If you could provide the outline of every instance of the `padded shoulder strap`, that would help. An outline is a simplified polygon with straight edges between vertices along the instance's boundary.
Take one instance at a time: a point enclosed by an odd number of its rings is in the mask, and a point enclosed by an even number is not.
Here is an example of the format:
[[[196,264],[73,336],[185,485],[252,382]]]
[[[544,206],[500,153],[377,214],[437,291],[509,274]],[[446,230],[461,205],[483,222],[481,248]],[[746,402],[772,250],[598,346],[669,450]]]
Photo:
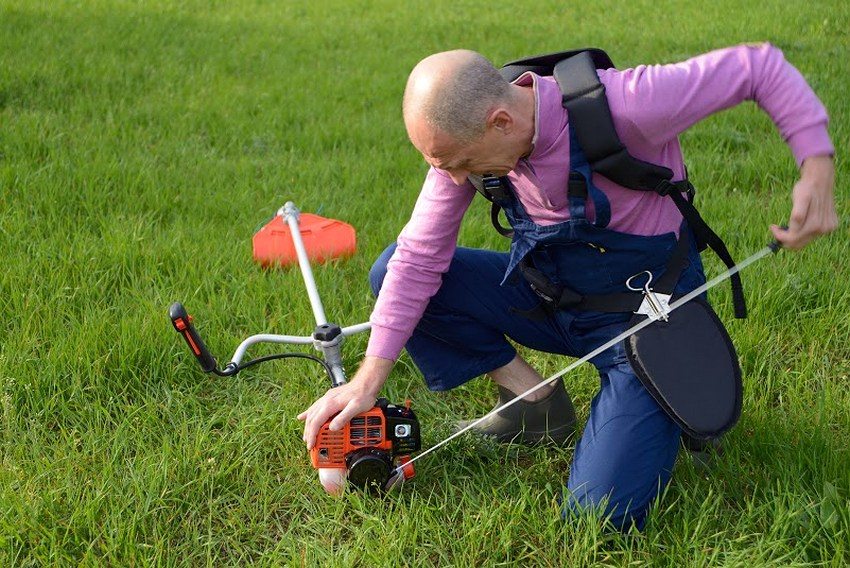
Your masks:
[[[575,130],[578,140],[593,171],[602,175],[618,184],[635,190],[656,191],[660,183],[673,178],[673,172],[668,168],[637,159],[630,155],[616,133],[605,93],[605,87],[599,80],[595,63],[589,52],[581,52],[556,64],[553,70],[553,75],[562,92],[562,103],[569,113],[569,119]]]
[[[574,50],[546,54],[530,57],[508,62],[501,68],[500,72],[505,79],[510,82],[516,80],[524,73],[530,71],[542,76],[552,76],[555,65],[564,60],[581,53],[588,53],[596,69],[613,69],[614,65],[609,56],[603,50],[596,48],[584,48]]]

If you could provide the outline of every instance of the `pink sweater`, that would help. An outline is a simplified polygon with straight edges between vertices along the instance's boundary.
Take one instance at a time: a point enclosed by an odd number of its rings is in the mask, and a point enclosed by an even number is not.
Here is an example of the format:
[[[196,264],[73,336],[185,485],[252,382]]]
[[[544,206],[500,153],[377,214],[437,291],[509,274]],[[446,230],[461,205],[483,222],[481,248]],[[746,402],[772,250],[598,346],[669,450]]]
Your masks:
[[[600,71],[617,133],[634,157],[670,167],[678,180],[685,176],[678,135],[703,117],[752,99],[772,118],[799,165],[809,156],[830,154],[834,151],[827,132],[827,112],[798,71],[787,62],[780,50],[768,44],[746,45],[715,51],[676,64],[643,66],[621,71],[612,69]],[[440,287],[442,274],[447,271],[454,252],[461,221],[476,192],[469,181],[459,187],[441,170],[430,168],[411,217],[401,234],[371,318],[372,330],[366,355],[396,360],[430,300]],[[533,84],[536,101],[533,151],[508,175],[516,190],[516,194],[533,221],[544,226],[569,219],[566,190],[569,171],[568,115],[561,105],[561,92],[553,79],[526,73],[515,82],[521,85]],[[611,203],[610,230],[640,235],[654,235],[677,230],[682,218],[671,200],[650,192],[640,192],[623,188],[596,174],[592,181],[606,194]],[[592,204],[588,216],[593,219]]]

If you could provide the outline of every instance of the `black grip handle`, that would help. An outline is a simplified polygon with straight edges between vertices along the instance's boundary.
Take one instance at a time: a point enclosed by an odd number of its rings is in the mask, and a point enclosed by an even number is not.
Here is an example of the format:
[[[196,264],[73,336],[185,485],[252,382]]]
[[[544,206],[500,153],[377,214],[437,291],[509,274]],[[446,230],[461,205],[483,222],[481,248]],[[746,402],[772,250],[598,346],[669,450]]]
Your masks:
[[[210,353],[192,323],[191,316],[188,315],[183,305],[179,302],[174,302],[169,309],[169,315],[175,329],[183,336],[202,368],[204,372],[209,373],[216,369],[216,360]]]

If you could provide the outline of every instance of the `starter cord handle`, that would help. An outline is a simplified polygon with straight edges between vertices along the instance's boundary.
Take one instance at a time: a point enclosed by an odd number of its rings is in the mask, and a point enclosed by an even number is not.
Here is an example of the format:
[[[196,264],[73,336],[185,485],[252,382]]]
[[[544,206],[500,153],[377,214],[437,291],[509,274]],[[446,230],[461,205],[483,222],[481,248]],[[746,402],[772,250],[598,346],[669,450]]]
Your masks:
[[[782,243],[775,239],[767,245],[770,250],[775,253],[779,251],[782,247]],[[779,227],[784,230],[788,230],[788,225],[784,224]]]

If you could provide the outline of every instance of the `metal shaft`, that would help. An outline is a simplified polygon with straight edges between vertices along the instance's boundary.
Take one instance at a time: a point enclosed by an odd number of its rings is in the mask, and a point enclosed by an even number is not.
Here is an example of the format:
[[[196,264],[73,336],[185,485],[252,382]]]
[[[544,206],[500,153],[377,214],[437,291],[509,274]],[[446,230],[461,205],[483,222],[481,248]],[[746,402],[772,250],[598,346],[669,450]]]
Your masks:
[[[341,335],[329,342],[321,342],[319,346],[323,354],[324,359],[330,368],[332,373],[332,387],[336,387],[341,385],[346,384],[347,380],[342,360],[340,346],[344,337]]]
[[[328,323],[312,272],[308,256],[301,235],[298,221],[300,212],[293,202],[287,202],[282,209],[282,215],[289,226],[305,285],[317,325],[322,325]]]

